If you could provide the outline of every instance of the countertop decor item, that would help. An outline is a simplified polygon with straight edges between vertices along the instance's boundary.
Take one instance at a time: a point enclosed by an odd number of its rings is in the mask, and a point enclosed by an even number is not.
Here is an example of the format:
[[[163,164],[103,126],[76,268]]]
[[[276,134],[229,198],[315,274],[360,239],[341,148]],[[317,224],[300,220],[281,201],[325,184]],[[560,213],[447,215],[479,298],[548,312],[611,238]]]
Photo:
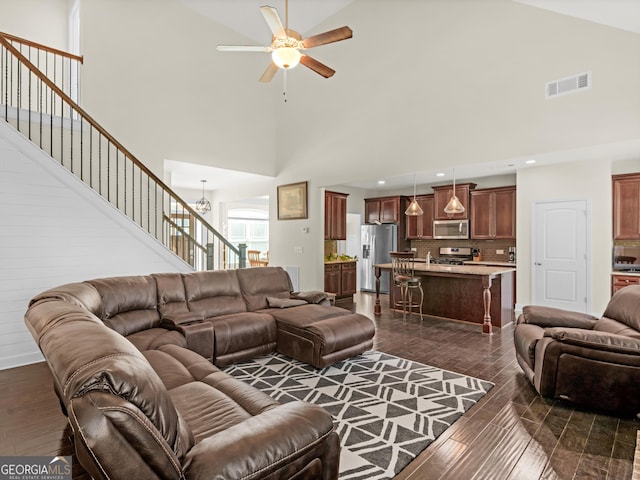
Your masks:
[[[195,209],[202,214],[204,214],[208,213],[211,209],[211,205],[208,199],[206,199],[205,194],[204,188],[205,184],[208,181],[203,179],[201,181],[203,185],[203,194],[202,198],[197,201],[195,205]]]

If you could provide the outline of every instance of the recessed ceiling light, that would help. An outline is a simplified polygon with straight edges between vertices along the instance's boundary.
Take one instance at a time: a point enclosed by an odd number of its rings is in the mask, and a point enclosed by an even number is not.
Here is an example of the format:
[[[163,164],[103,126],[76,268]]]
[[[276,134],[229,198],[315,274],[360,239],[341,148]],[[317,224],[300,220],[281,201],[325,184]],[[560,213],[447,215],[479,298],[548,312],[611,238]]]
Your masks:
[[[384,180],[380,180],[379,179],[378,184],[382,185],[386,183],[386,181]]]
[[[438,177],[442,177],[446,174],[444,173],[440,172],[435,175]]]
[[[524,163],[528,164],[532,164],[536,163],[536,160],[535,159],[532,159],[528,160]]]

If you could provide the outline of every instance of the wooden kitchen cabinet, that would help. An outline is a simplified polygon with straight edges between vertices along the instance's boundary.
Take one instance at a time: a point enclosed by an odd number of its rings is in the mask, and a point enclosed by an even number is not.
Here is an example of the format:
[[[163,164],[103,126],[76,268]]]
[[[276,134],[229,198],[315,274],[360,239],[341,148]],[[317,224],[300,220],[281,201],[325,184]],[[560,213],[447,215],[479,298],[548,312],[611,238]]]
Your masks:
[[[378,221],[381,223],[399,223],[405,211],[401,211],[402,199],[407,197],[395,196],[390,197],[382,197],[365,199],[365,222],[369,224],[377,223]]]
[[[433,237],[434,196],[432,193],[428,195],[420,195],[416,196],[416,201],[423,211],[423,215],[417,216],[407,216],[406,221],[406,239],[410,240],[417,239],[429,239]],[[405,211],[412,200],[412,197],[406,200]]]
[[[324,292],[335,293],[337,298],[349,296],[356,293],[356,277],[357,273],[356,262],[347,262],[325,263],[324,282]]]
[[[635,173],[631,174],[617,175],[612,176],[613,186],[613,234],[614,240],[640,240],[640,173]]]
[[[516,235],[516,186],[509,186],[499,188],[476,190],[470,192],[470,209],[471,239],[515,239]]]
[[[458,214],[449,215],[443,211],[453,194],[453,185],[449,185],[432,187],[434,191],[434,219],[437,220],[460,219],[469,219],[469,199],[470,191],[474,189],[477,184],[471,183],[466,183],[462,184],[456,184],[455,191],[457,197],[465,208],[465,212]]]
[[[325,191],[325,229],[324,236],[325,240],[346,240],[346,226],[347,200],[348,194],[328,191]]]
[[[640,284],[640,276],[624,275],[612,275],[612,295],[617,291],[627,286],[632,285],[636,285]]]
[[[341,263],[341,292],[340,296],[348,296],[352,295],[356,293],[356,277],[357,273],[356,262]]]

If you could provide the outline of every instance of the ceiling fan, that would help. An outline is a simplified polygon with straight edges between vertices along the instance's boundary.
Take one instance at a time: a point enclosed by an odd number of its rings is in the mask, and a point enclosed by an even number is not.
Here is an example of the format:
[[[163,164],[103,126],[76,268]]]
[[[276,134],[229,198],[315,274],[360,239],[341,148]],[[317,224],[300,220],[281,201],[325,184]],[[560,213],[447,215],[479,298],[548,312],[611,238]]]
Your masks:
[[[334,70],[301,51],[315,47],[351,38],[353,31],[347,26],[342,27],[302,39],[301,35],[294,30],[288,28],[288,0],[285,1],[285,22],[284,27],[276,8],[269,6],[261,6],[260,9],[272,33],[272,43],[268,46],[246,46],[218,45],[216,50],[223,51],[264,52],[271,53],[272,61],[259,79],[260,82],[270,82],[280,68],[286,70],[293,68],[300,63],[327,79],[335,74]]]

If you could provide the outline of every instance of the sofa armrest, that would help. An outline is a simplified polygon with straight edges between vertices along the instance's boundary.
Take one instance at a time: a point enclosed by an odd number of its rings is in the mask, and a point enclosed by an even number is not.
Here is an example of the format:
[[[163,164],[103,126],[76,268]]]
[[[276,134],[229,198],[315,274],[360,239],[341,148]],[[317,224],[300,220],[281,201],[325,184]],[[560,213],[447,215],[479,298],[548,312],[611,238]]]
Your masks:
[[[604,332],[572,328],[550,328],[545,330],[545,337],[550,337],[557,341],[568,344],[615,353],[630,354],[640,355],[640,339]]]
[[[524,306],[522,313],[518,319],[518,323],[524,323],[537,325],[544,328],[557,327],[576,328],[589,330],[593,329],[598,318],[588,314],[549,307],[533,305]]]
[[[208,480],[214,478],[291,478],[316,458],[321,457],[322,469],[330,469],[321,478],[337,478],[339,463],[339,438],[333,430],[332,418],[328,412],[320,407],[303,402],[296,401],[281,405],[237,424],[199,442],[183,458],[184,477],[193,480]]]
[[[180,312],[166,315],[162,317],[161,326],[170,330],[175,330],[181,333],[185,338],[189,349],[199,354],[207,359],[212,360],[214,352],[214,336],[213,325],[209,322],[205,322],[202,314],[191,312]]]
[[[187,324],[198,323],[204,321],[204,317],[201,313],[195,312],[181,312],[177,313],[173,313],[167,314],[162,316],[161,323],[166,328],[170,328],[178,326]]]

